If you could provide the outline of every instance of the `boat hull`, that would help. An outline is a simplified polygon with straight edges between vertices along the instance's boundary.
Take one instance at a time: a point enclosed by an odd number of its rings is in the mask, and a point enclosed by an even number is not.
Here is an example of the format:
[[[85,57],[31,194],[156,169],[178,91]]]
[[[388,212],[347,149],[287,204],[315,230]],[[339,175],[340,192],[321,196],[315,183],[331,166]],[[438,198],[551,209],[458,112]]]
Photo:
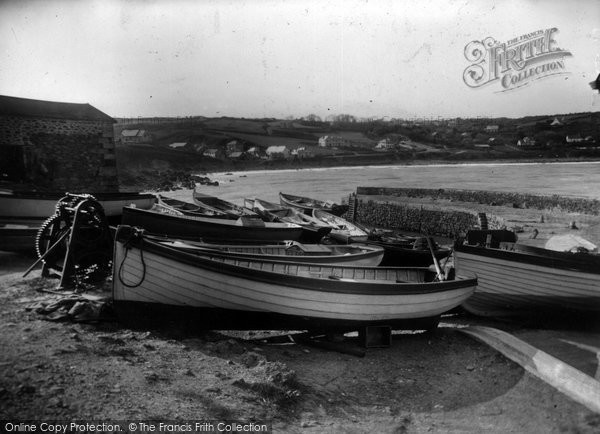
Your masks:
[[[6,227],[0,227],[0,251],[7,251],[27,253],[31,253],[35,252],[35,244],[37,233],[39,228],[35,227],[31,228],[32,227],[16,226],[17,227],[8,226]]]
[[[575,312],[600,313],[600,269],[591,265],[577,270],[577,264],[571,261],[567,262],[552,257],[546,258],[535,255],[473,246],[457,246],[455,250],[455,265],[458,272],[475,273],[478,277],[478,288],[475,294],[462,305],[465,309],[474,314],[484,316],[516,316],[546,313],[568,314]],[[561,254],[555,251],[554,257]]]
[[[325,237],[330,234],[332,228],[326,227],[317,227],[305,225],[301,225],[303,230],[301,238],[301,242],[312,243],[317,243],[321,241]],[[289,222],[293,222],[290,219]]]
[[[64,193],[19,192],[14,192],[10,194],[0,194],[0,221],[7,223],[11,222],[40,224],[47,218],[55,213],[55,208],[57,203],[61,198],[66,197]],[[121,216],[123,207],[133,204],[138,208],[145,209],[151,208],[155,201],[154,195],[149,194],[127,193],[93,193],[92,196],[94,196],[102,206],[107,217],[117,217]]]
[[[113,293],[114,304],[123,308],[136,303],[143,305],[154,304],[180,309],[232,311],[252,317],[264,314],[282,316],[306,325],[311,322],[349,325],[362,325],[431,320],[459,305],[474,292],[476,279],[466,279],[444,282],[416,282],[417,277],[429,272],[424,269],[387,269],[372,267],[318,266],[314,264],[289,264],[273,261],[252,261],[236,260],[227,258],[219,260],[197,257],[144,241],[143,262],[141,249],[129,246],[127,252],[123,242],[117,237],[114,260]],[[350,273],[374,273],[372,277],[359,281],[345,277]],[[390,280],[387,284],[375,283],[376,272]],[[320,278],[306,276],[317,271],[322,274]],[[397,283],[398,276],[406,279],[410,283]],[[256,324],[248,324],[248,328],[256,328]],[[279,328],[269,322],[269,328]]]
[[[367,245],[375,245],[384,248],[384,256],[380,265],[385,266],[430,266],[433,262],[433,258],[430,250],[407,248],[400,247],[393,244],[372,241],[368,241]],[[451,250],[447,248],[438,248],[433,251],[438,262],[439,261],[449,256],[451,252]]]
[[[254,242],[293,240],[298,241],[302,234],[302,227],[293,225],[265,223],[261,226],[254,226],[252,221],[247,225],[237,224],[236,220],[207,217],[185,216],[175,216],[152,211],[126,207],[123,211],[122,223],[126,225],[137,226],[145,229],[151,233],[173,237],[191,238],[215,241],[235,241]]]
[[[338,331],[342,332],[355,330],[365,326],[388,326],[395,330],[435,330],[440,320],[440,314],[430,317],[363,322],[365,321],[334,320],[315,317],[288,315],[269,312],[243,311],[230,309],[167,305],[161,303],[117,300],[112,304],[119,321],[133,328],[140,328],[181,327],[187,329],[195,329],[258,330],[310,330],[317,331],[322,330],[330,332]]]

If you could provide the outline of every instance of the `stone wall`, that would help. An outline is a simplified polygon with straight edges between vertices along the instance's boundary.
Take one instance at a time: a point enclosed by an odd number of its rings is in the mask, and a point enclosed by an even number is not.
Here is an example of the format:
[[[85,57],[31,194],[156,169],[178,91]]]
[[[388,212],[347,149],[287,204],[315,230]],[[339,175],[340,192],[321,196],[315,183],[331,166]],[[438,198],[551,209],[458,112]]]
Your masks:
[[[371,226],[402,231],[414,232],[450,238],[455,238],[471,229],[479,227],[478,213],[463,211],[447,211],[440,209],[430,209],[420,206],[371,200],[366,201],[359,198],[356,210],[356,221]],[[505,225],[503,221],[497,217],[487,215],[489,229],[498,229]]]
[[[600,201],[593,199],[563,197],[558,195],[545,196],[513,192],[496,192],[472,190],[437,189],[397,188],[363,187],[357,187],[357,195],[379,195],[405,197],[427,197],[454,201],[469,202],[488,205],[498,205],[544,210],[557,210],[565,212],[573,212],[594,215],[600,215]]]
[[[76,192],[118,191],[118,180],[116,166],[113,123],[109,121],[88,121],[34,118],[11,116],[0,116],[0,146],[23,146],[23,163],[25,170],[23,180],[40,190],[52,190]]]

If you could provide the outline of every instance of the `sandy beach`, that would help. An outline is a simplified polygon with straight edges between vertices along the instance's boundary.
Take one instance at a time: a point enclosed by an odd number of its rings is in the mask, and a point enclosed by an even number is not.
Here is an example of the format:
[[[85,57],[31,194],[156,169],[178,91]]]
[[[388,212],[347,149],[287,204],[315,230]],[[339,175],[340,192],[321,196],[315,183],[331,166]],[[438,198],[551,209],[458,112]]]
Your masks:
[[[44,292],[55,289],[58,281],[41,278],[37,270],[23,280],[22,273],[35,258],[3,254],[0,279],[1,353],[0,358],[0,419],[190,420],[230,420],[271,423],[275,432],[498,432],[597,432],[600,416],[581,406],[487,346],[459,332],[461,327],[480,324],[490,325],[516,334],[539,333],[553,334],[562,325],[495,322],[461,314],[443,317],[439,329],[433,334],[421,332],[395,332],[390,348],[368,348],[363,357],[318,348],[283,337],[281,332],[192,331],[175,328],[152,330],[126,328],[113,319],[92,324],[67,321],[50,321],[53,313],[39,314],[40,306],[47,306],[68,296]],[[554,233],[567,231],[570,220],[580,221],[580,233],[596,234],[597,221],[589,217],[553,214],[540,223],[539,211],[492,208],[496,214],[503,210],[506,221],[524,228],[521,237],[526,240],[534,227],[540,231],[539,242]],[[351,349],[360,349],[357,337],[347,336],[344,345]],[[588,323],[578,333],[596,336]],[[110,282],[99,295],[110,296]],[[449,205],[428,203],[430,207]],[[453,203],[456,208],[468,205]]]

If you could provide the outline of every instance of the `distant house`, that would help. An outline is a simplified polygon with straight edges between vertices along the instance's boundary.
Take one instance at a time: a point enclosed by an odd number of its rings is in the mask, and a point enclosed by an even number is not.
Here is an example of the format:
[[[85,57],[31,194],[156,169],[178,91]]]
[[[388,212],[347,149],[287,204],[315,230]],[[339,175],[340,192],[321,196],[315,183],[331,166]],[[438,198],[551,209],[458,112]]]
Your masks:
[[[569,136],[568,134],[565,139],[566,143],[579,143],[584,141],[584,137],[583,139],[580,135]]]
[[[205,144],[201,143],[194,143],[196,144],[192,144],[191,147],[195,152],[202,154],[206,149],[207,148]]]
[[[488,125],[487,127],[486,125],[485,131],[489,133],[494,132],[498,132],[499,130],[499,126],[497,125]]]
[[[120,139],[122,143],[144,143],[149,141],[151,137],[145,130],[139,129],[132,129],[130,130],[126,129],[121,132]]]
[[[259,159],[262,158],[266,158],[266,154],[258,147],[254,146],[248,149],[245,153],[247,157]]]
[[[169,147],[175,149],[185,147],[187,144],[187,142],[175,142],[171,144],[170,143]]]
[[[319,138],[318,143],[320,147],[328,147],[333,148],[343,146],[348,146],[350,142],[346,139],[342,137],[338,136],[332,136],[326,135],[328,136],[323,136]]]
[[[291,151],[290,155],[295,158],[299,159],[310,158],[314,157],[315,155],[313,151],[304,147],[300,147]]]
[[[224,154],[222,150],[218,148],[211,148],[205,150],[202,155],[208,157],[218,159],[224,158]]]
[[[529,137],[525,137],[517,141],[517,146],[522,147],[532,147],[536,145],[536,141],[533,139]]]
[[[266,153],[269,159],[273,160],[276,159],[288,159],[290,156],[290,150],[286,147],[288,146],[271,146],[266,149]]]
[[[560,122],[558,118],[555,117],[551,124],[549,125],[554,126],[561,126],[563,125],[562,122]]]
[[[378,142],[378,143],[375,147],[375,149],[380,150],[392,150],[396,148],[396,146],[391,140],[386,138]]]
[[[241,142],[237,140],[233,140],[229,142],[225,145],[226,150],[226,154],[230,157],[232,153],[239,152],[243,152],[244,150],[244,144]]]

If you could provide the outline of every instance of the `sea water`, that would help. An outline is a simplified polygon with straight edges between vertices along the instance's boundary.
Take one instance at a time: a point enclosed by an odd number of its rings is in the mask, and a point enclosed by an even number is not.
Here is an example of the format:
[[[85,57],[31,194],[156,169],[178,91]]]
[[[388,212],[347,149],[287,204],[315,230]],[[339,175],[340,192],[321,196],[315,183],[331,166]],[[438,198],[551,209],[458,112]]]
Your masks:
[[[275,170],[212,173],[206,176],[219,182],[219,186],[197,186],[201,191],[241,205],[244,198],[257,198],[279,203],[278,193],[282,192],[324,200],[340,201],[359,187],[419,188],[438,189],[443,188],[514,192],[547,195],[557,194],[562,196],[600,199],[600,162],[551,162],[547,163],[489,163],[455,164],[376,166]],[[191,202],[191,190],[179,190],[168,195]]]

